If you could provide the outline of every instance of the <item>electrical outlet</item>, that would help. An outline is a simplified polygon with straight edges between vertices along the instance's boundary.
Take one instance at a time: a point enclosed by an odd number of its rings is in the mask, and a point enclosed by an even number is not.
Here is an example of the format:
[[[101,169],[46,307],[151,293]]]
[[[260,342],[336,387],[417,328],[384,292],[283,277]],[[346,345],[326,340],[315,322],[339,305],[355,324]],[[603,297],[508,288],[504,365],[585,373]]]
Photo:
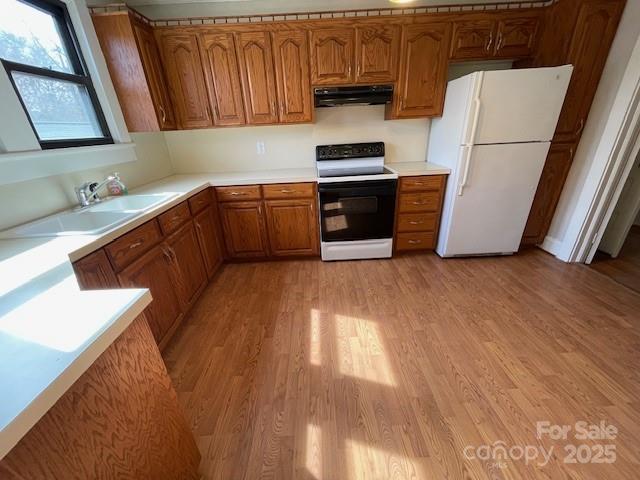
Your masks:
[[[258,141],[256,144],[256,150],[258,155],[264,155],[266,152],[265,142],[263,141]]]

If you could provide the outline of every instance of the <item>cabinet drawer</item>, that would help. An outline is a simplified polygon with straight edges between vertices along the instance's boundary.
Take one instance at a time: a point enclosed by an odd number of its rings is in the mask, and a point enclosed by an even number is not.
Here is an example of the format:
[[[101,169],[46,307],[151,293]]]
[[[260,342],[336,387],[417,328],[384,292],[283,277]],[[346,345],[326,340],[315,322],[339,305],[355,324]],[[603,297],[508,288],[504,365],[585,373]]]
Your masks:
[[[288,183],[286,184],[276,184],[264,185],[262,186],[264,198],[267,199],[292,198],[310,198],[314,197],[315,189],[313,183]]]
[[[438,217],[437,213],[411,213],[407,214],[398,214],[397,232],[406,232],[427,231],[432,232],[436,230]]]
[[[178,229],[183,224],[190,219],[191,216],[187,202],[185,201],[172,208],[158,217],[158,218],[163,235],[168,235]]]
[[[418,233],[398,233],[396,239],[396,251],[423,250],[429,250],[435,247],[435,232],[420,232]]]
[[[208,188],[191,197],[188,201],[189,207],[192,215],[194,215],[201,211],[205,208],[210,205],[211,199]]]
[[[442,175],[436,175],[434,176],[422,176],[402,177],[400,180],[400,192],[405,192],[419,191],[440,190],[442,187]]]
[[[399,204],[399,213],[412,212],[435,212],[438,210],[440,202],[440,192],[436,191],[428,192],[402,194],[400,195]]]
[[[250,185],[246,186],[215,187],[217,196],[219,202],[238,201],[257,200],[261,199],[261,191],[259,185]]]
[[[157,222],[154,219],[127,233],[114,241],[105,247],[107,253],[114,268],[119,271],[126,267],[155,245],[163,238]]]

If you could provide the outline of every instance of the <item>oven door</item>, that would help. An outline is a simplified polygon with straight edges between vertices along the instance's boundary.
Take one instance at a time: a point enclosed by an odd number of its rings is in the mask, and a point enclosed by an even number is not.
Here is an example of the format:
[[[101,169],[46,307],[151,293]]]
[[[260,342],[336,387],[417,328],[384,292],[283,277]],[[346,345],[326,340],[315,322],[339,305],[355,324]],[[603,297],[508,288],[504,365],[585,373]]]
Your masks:
[[[323,242],[332,242],[392,238],[396,198],[397,179],[390,180],[376,180],[356,182],[319,183],[319,195],[321,226],[321,237]]]

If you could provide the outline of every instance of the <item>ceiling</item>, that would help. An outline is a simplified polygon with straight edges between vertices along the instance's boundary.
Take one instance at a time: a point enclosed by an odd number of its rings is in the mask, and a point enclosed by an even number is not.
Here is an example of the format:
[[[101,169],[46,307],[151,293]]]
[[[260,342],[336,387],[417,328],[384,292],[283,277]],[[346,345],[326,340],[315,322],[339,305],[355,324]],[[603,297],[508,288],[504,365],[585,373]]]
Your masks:
[[[154,19],[169,18],[208,16],[227,16],[277,13],[323,11],[357,9],[425,6],[467,4],[477,4],[497,2],[502,3],[521,3],[513,0],[417,0],[407,3],[394,3],[389,0],[126,0],[127,4],[133,6],[142,13]],[[113,0],[87,0],[88,5],[96,5],[113,3]]]

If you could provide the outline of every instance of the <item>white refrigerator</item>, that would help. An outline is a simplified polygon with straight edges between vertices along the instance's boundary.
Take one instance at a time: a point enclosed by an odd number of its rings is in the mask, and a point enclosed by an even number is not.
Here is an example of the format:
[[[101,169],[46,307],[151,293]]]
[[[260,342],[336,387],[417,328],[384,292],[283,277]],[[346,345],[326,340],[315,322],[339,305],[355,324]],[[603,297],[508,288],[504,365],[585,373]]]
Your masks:
[[[518,250],[521,239],[567,90],[573,67],[569,65],[559,67],[477,72],[449,82],[446,94],[443,116],[432,121],[427,161],[451,168],[447,184],[436,251],[441,257],[512,254]]]

